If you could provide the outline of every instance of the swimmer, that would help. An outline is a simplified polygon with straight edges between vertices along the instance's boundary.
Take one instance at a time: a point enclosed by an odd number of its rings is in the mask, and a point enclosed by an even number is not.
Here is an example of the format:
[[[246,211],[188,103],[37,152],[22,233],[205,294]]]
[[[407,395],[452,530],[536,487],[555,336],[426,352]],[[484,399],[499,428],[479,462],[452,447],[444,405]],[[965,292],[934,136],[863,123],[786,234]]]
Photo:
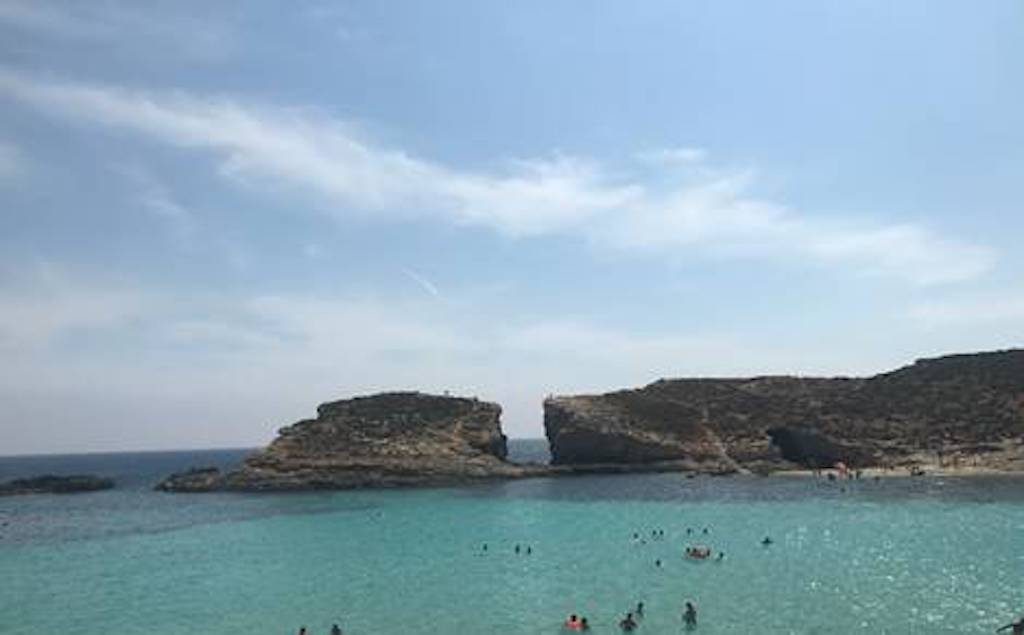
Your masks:
[[[626,631],[633,631],[637,626],[637,624],[633,618],[633,613],[627,613],[624,619],[620,621],[619,625],[621,630]]]
[[[565,623],[565,628],[572,630],[579,630],[581,624],[580,620],[576,614],[571,614]]]
[[[767,535],[762,541],[762,545],[767,546],[773,544],[773,540],[769,537]]]
[[[518,544],[516,544],[514,550],[516,554],[519,554],[520,552],[520,545]]]
[[[707,535],[709,532],[708,528],[706,527],[704,527],[702,533],[705,535]]]
[[[588,618],[584,617],[579,621],[580,627],[579,625],[579,630],[584,631],[586,631],[590,630],[589,624],[587,619]]]
[[[717,558],[717,561],[721,561],[724,560],[725,556],[724,552],[719,551]]]
[[[526,553],[527,555],[531,555],[532,553],[532,548],[531,546],[527,546]]]
[[[644,613],[644,604],[641,600],[641,602],[638,602],[637,607],[636,605],[635,613],[638,617],[642,618]]]
[[[1006,625],[996,630],[996,632],[1000,632],[1004,631],[1008,629],[1012,629],[1012,635],[1024,635],[1024,617],[1022,617],[1016,621]]]
[[[331,635],[342,635],[342,631],[340,627],[336,624],[334,624],[331,629],[330,634]]]
[[[695,607],[689,600],[685,604],[685,610],[682,617],[684,623],[689,629],[697,626],[697,612]]]
[[[655,562],[655,566],[657,567],[661,567],[662,565],[662,561],[659,559],[658,558]]]
[[[304,627],[300,627],[300,629],[298,633],[298,635],[307,635],[307,631],[306,627],[302,626]]]
[[[483,543],[482,549],[485,553],[488,549],[488,547],[487,543]]]

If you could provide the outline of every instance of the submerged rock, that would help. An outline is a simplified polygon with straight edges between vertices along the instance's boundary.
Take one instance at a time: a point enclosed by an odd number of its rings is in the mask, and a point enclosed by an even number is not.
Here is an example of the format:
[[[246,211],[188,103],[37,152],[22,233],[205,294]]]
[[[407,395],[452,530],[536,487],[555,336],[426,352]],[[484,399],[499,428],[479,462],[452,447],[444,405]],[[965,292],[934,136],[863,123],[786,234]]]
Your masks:
[[[174,473],[159,483],[155,489],[162,491],[179,492],[201,492],[217,490],[223,487],[224,476],[218,467],[205,467],[203,468],[192,468],[183,472]]]
[[[759,377],[746,379],[686,379],[660,380],[643,388],[590,396],[551,397],[544,402],[545,428],[555,465],[619,464],[644,467],[655,463],[689,465],[696,471],[720,473],[724,469],[759,472],[796,468],[826,468],[840,461],[852,466],[909,466],[927,462],[956,466],[973,465],[1012,471],[1024,470],[1024,349],[923,359],[910,366],[868,378]]]
[[[16,479],[0,484],[0,495],[16,495],[50,493],[60,494],[99,491],[113,488],[115,484],[112,479],[90,475],[44,475],[35,477]]]
[[[318,408],[317,417],[281,429],[277,438],[265,449],[249,457],[239,469],[223,474],[214,469],[193,470],[171,476],[157,486],[160,490],[187,492],[222,490],[241,491],[335,489],[454,483],[485,478],[523,476],[538,470],[505,462],[508,446],[500,425],[501,408],[496,404],[473,399],[432,395],[415,392],[395,392],[325,403]]]

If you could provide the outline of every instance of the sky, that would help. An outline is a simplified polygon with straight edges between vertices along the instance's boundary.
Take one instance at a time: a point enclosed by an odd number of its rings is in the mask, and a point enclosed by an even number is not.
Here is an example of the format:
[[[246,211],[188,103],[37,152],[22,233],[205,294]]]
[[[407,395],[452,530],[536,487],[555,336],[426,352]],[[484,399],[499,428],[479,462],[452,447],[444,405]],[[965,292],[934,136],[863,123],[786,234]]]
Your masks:
[[[374,1],[233,3],[0,1],[0,454],[260,446],[282,426],[313,415],[320,402],[388,390],[448,391],[501,403],[505,432],[514,437],[541,437],[544,396],[637,387],[666,376],[870,375],[938,354],[1018,347],[1024,340],[1024,4],[1017,0],[793,2],[712,1],[578,2]]]

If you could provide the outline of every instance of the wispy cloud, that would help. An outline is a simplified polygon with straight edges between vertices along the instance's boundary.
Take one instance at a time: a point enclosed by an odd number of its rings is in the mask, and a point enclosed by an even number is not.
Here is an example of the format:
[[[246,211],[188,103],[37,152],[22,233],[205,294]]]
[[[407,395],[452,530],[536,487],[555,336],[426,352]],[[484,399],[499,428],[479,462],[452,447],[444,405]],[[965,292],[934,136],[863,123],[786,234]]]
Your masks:
[[[85,329],[118,327],[147,312],[152,308],[144,294],[110,282],[85,281],[68,273],[65,269],[46,262],[41,262],[18,272],[0,286],[0,350],[29,349],[48,345],[61,336]]]
[[[137,165],[118,164],[113,167],[114,171],[125,177],[137,191],[136,198],[140,207],[167,226],[174,240],[183,246],[191,246],[197,230],[197,223],[193,213],[174,198],[166,185],[149,172]]]
[[[921,303],[910,308],[906,313],[910,318],[928,327],[950,327],[979,326],[1007,323],[1019,324],[1024,322],[1024,293],[1018,291],[1003,294]]]
[[[672,147],[670,148],[660,148],[637,153],[636,157],[642,161],[657,164],[685,164],[698,163],[703,161],[707,158],[707,154],[704,149],[692,147]]]
[[[0,25],[68,41],[92,44],[101,43],[112,46],[120,46],[129,41],[144,40],[152,51],[154,42],[174,46],[176,53],[190,58],[213,59],[224,57],[234,46],[232,33],[222,24],[217,24],[185,11],[178,11],[173,3],[160,8],[150,5],[144,6],[131,2],[52,2],[48,0],[0,0]]]
[[[825,220],[756,195],[753,174],[709,166],[701,152],[687,147],[654,154],[675,163],[670,172],[652,181],[626,163],[613,167],[588,158],[560,156],[512,161],[504,172],[481,172],[450,167],[366,140],[350,123],[308,110],[260,107],[225,98],[208,98],[180,93],[145,93],[109,86],[33,79],[5,70],[0,73],[0,92],[50,113],[134,131],[171,145],[202,150],[219,159],[222,173],[254,186],[272,181],[317,197],[330,212],[342,216],[358,213],[393,219],[435,219],[456,224],[482,226],[515,237],[557,234],[581,237],[597,246],[658,254],[676,254],[682,248],[748,258],[800,259],[866,273],[897,277],[924,285],[972,279],[991,267],[995,255],[988,248],[945,237],[917,224],[871,222],[853,217]]]
[[[413,281],[428,294],[434,297],[439,297],[440,293],[436,285],[424,276],[408,268],[402,268],[401,270],[403,274]]]

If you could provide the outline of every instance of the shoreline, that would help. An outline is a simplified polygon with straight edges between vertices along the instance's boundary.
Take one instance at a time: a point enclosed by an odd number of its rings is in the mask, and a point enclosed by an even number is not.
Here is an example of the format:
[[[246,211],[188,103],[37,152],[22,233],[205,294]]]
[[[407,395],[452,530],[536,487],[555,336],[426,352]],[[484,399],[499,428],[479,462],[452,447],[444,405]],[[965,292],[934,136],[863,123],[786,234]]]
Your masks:
[[[775,476],[805,478],[816,478],[827,479],[828,474],[836,474],[836,481],[875,479],[945,477],[986,477],[995,476],[1024,477],[1024,469],[1004,469],[986,466],[953,467],[934,464],[921,464],[913,467],[924,472],[920,474],[913,473],[906,467],[889,469],[883,468],[861,468],[861,479],[840,477],[838,471],[834,469],[816,471],[808,469],[789,469],[776,471],[766,474],[766,476]],[[856,469],[850,472],[855,473]]]

